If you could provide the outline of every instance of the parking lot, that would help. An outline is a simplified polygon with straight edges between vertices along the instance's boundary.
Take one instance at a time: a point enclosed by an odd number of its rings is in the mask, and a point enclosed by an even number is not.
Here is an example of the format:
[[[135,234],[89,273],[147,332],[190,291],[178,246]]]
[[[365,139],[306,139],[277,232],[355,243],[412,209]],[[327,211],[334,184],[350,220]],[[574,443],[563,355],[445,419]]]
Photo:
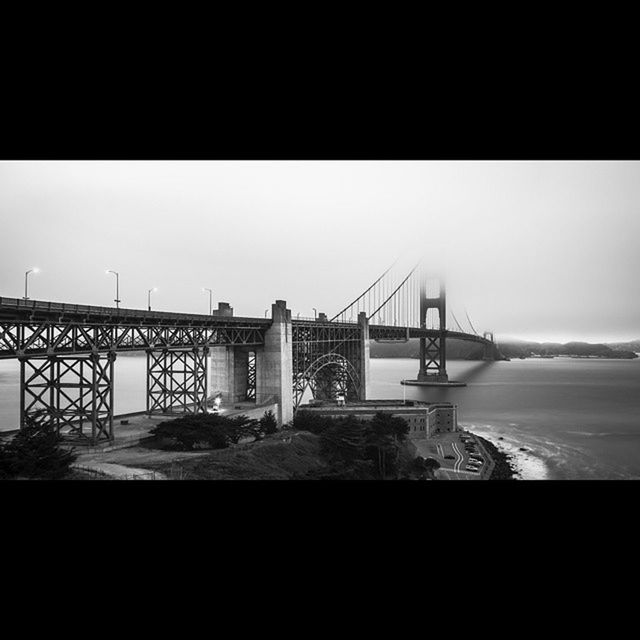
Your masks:
[[[419,456],[435,458],[442,466],[436,472],[436,478],[454,480],[480,480],[484,469],[490,462],[472,434],[464,431],[449,433],[439,434],[428,439],[418,440],[413,440]]]

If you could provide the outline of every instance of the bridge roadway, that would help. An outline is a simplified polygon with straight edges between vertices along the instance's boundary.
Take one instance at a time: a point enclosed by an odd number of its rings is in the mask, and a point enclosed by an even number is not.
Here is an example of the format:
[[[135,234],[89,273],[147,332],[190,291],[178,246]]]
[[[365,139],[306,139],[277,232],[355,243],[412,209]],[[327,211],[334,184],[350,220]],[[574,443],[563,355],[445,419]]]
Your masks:
[[[36,355],[75,354],[116,351],[133,351],[149,349],[194,348],[219,345],[237,345],[254,346],[264,344],[264,333],[272,324],[271,319],[177,313],[84,305],[0,297],[0,359]]]
[[[132,351],[163,348],[192,348],[230,345],[263,346],[265,332],[272,324],[272,318],[264,318],[178,313],[123,308],[105,307],[0,297],[0,359],[32,355],[73,354],[115,351]],[[370,340],[399,341],[415,338],[441,336],[438,330],[372,324],[368,327]],[[318,319],[293,320],[292,326],[311,329],[336,328],[360,330],[357,322],[330,322]],[[444,337],[486,344],[491,343],[482,336],[447,330]]]

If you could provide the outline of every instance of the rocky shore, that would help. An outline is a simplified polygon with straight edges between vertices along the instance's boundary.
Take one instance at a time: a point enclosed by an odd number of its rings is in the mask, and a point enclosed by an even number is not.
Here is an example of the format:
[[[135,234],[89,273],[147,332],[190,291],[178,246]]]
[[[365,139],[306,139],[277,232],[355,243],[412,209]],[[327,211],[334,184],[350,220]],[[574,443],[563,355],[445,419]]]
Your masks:
[[[492,443],[488,440],[477,435],[475,436],[480,440],[495,463],[495,466],[489,480],[513,480],[517,479],[517,471],[510,463],[512,456],[501,451]]]

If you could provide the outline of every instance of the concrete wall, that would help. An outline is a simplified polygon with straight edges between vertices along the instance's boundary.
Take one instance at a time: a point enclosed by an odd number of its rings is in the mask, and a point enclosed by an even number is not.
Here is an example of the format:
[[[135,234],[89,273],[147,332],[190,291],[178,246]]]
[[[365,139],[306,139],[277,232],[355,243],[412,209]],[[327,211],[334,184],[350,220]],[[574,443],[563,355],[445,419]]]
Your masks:
[[[370,375],[370,350],[369,327],[366,312],[360,312],[358,316],[358,322],[360,326],[360,332],[361,364],[359,373],[361,382],[360,400],[365,400],[369,397]]]
[[[277,415],[279,427],[293,419],[293,376],[291,311],[286,308],[286,301],[278,300],[272,306],[272,326],[265,332],[265,343],[263,347],[256,348],[256,402],[259,404],[266,401],[269,396],[275,396],[278,406],[278,411]]]
[[[221,392],[223,403],[232,403],[244,400],[246,395],[247,387],[248,351],[246,347],[211,347],[209,354],[209,392],[213,395]]]
[[[250,418],[259,420],[263,417],[264,413],[270,410],[278,417],[278,403],[273,403],[271,404],[265,404],[258,407],[247,407],[240,409],[235,409],[224,412],[224,415],[230,417],[240,415],[245,415]]]
[[[433,416],[430,420],[430,435],[452,432],[457,430],[457,422],[456,407],[448,407],[436,407],[433,411]]]
[[[233,309],[229,303],[223,302],[219,302],[218,309],[213,309],[211,315],[216,316],[229,317],[233,317]]]
[[[242,401],[246,398],[248,369],[248,360],[249,352],[244,348],[239,348],[235,347],[233,355],[234,362],[233,381],[234,379],[233,391],[233,397],[232,402]]]

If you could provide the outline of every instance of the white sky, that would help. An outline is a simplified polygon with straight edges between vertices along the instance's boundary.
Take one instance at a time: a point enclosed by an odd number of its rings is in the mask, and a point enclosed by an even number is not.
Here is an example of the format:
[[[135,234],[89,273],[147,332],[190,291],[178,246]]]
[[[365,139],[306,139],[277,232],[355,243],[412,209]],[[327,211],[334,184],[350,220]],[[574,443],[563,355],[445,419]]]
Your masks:
[[[209,300],[202,287],[213,288],[214,302],[229,301],[237,315],[262,316],[275,299],[285,299],[294,315],[313,316],[313,308],[333,314],[364,290],[394,259],[422,254],[433,268],[446,271],[449,303],[460,320],[466,307],[477,330],[494,330],[497,338],[509,336],[532,339],[609,341],[640,338],[640,303],[637,280],[640,269],[640,162],[504,162],[366,161],[116,162],[0,162],[0,296],[22,297],[25,270],[37,265],[42,271],[29,277],[29,293],[31,298],[101,305],[113,305],[115,277],[104,273],[106,267],[120,272],[121,306],[146,308],[147,289],[156,286],[152,306],[162,310],[207,313]]]

